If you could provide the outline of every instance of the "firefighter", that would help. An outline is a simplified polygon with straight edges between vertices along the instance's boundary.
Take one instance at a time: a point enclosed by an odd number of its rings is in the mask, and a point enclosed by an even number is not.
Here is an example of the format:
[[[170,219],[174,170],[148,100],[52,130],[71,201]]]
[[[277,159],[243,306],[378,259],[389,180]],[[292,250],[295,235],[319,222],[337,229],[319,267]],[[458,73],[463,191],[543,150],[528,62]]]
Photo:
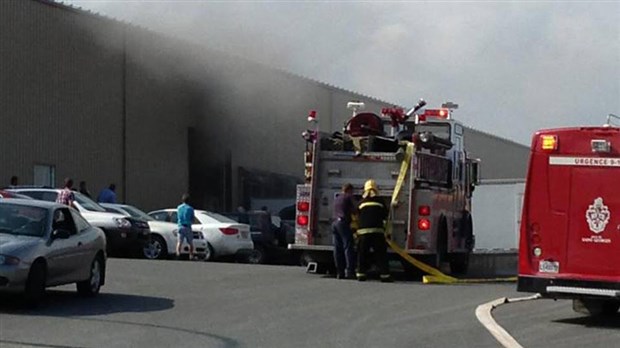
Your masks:
[[[387,244],[385,240],[385,229],[384,225],[388,214],[388,211],[382,201],[378,196],[378,189],[375,181],[371,179],[366,181],[364,186],[363,199],[360,204],[358,209],[359,215],[357,235],[358,235],[358,259],[356,276],[359,282],[367,279],[367,272],[370,266],[370,251],[373,250],[375,263],[379,270],[381,282],[391,282],[393,281],[389,272],[387,253]]]

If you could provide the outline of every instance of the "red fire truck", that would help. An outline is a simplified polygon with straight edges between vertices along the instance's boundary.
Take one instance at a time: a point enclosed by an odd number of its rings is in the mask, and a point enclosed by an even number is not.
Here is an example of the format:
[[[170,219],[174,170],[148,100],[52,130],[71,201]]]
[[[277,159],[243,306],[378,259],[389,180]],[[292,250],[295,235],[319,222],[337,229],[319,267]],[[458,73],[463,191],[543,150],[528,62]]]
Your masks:
[[[520,234],[518,291],[540,293],[543,297],[555,299],[573,299],[573,307],[576,311],[593,314],[616,313],[620,305],[620,128],[611,126],[608,119],[607,125],[602,127],[581,127],[543,130],[536,133],[533,137],[524,201]]]
[[[448,108],[426,109],[422,114],[415,114],[426,104],[422,100],[418,105],[407,112],[399,108],[384,108],[380,116],[371,112],[357,112],[364,107],[363,103],[352,102],[347,105],[353,111],[353,115],[346,124],[343,133],[326,134],[318,132],[318,126],[305,132],[306,145],[305,158],[305,184],[297,186],[297,210],[295,243],[288,245],[290,249],[297,250],[304,261],[326,269],[333,261],[332,233],[331,229],[332,205],[343,184],[350,183],[354,186],[354,194],[360,198],[365,180],[372,178],[378,183],[379,193],[388,206],[400,175],[402,162],[408,160],[407,175],[400,188],[400,197],[391,214],[393,230],[391,240],[408,253],[433,266],[450,265],[453,274],[467,272],[469,256],[474,246],[474,238],[470,208],[470,200],[477,179],[478,161],[467,157],[463,140],[464,126],[451,117],[452,110]],[[404,269],[411,273],[419,273],[409,263],[403,262]],[[316,124],[316,113],[311,112],[309,118],[310,124]],[[415,150],[406,154],[407,144],[415,143]]]

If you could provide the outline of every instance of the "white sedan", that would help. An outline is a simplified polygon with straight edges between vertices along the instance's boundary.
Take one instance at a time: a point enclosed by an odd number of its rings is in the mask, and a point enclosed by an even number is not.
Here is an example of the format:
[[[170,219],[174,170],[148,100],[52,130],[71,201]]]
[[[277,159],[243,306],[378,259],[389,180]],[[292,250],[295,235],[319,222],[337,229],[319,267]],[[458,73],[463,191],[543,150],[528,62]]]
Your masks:
[[[192,226],[192,230],[197,231],[201,231],[207,241],[207,250],[208,260],[218,257],[233,256],[243,260],[248,254],[252,253],[254,247],[250,233],[250,226],[246,224],[242,224],[219,214],[201,210],[195,210],[195,218]],[[164,209],[148,213],[148,215],[157,220],[166,222],[177,223],[177,213],[176,209]]]
[[[178,228],[176,224],[170,222],[158,221],[132,205],[118,204],[100,203],[108,211],[132,217],[146,221],[150,227],[151,235],[150,241],[143,249],[143,256],[148,259],[165,259],[170,256],[175,255],[178,238]],[[194,230],[194,234],[193,243],[195,254],[198,258],[207,259],[211,257],[208,253],[207,242],[204,238],[202,232]],[[180,253],[187,254],[189,251],[188,245],[184,244]]]

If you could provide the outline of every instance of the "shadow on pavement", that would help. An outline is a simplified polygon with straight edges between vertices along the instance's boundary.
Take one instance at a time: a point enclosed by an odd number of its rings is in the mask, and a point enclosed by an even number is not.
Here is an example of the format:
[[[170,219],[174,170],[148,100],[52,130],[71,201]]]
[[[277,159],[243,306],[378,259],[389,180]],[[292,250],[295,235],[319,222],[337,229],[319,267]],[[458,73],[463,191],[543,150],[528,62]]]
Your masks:
[[[568,324],[578,325],[587,327],[598,328],[610,328],[620,330],[620,313],[614,315],[604,316],[588,316],[573,318],[555,320],[554,322]]]
[[[24,304],[21,297],[14,295],[2,295],[0,303],[0,313],[22,314],[29,315],[66,316],[86,316],[117,313],[136,312],[150,312],[167,310],[174,307],[174,300],[165,298],[146,296],[106,293],[101,293],[97,296],[92,298],[82,297],[75,292],[69,291],[47,290],[45,299],[36,307],[30,308]]]

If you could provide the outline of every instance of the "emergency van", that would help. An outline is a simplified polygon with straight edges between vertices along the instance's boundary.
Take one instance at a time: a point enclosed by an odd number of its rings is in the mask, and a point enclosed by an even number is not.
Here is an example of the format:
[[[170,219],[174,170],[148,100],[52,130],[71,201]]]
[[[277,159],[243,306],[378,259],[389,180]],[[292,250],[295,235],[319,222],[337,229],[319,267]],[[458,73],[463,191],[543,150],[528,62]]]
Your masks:
[[[518,291],[540,293],[544,298],[561,299],[573,299],[573,310],[591,314],[616,313],[620,306],[620,128],[611,126],[609,122],[603,127],[581,127],[541,130],[533,136],[521,221],[519,249]]]

